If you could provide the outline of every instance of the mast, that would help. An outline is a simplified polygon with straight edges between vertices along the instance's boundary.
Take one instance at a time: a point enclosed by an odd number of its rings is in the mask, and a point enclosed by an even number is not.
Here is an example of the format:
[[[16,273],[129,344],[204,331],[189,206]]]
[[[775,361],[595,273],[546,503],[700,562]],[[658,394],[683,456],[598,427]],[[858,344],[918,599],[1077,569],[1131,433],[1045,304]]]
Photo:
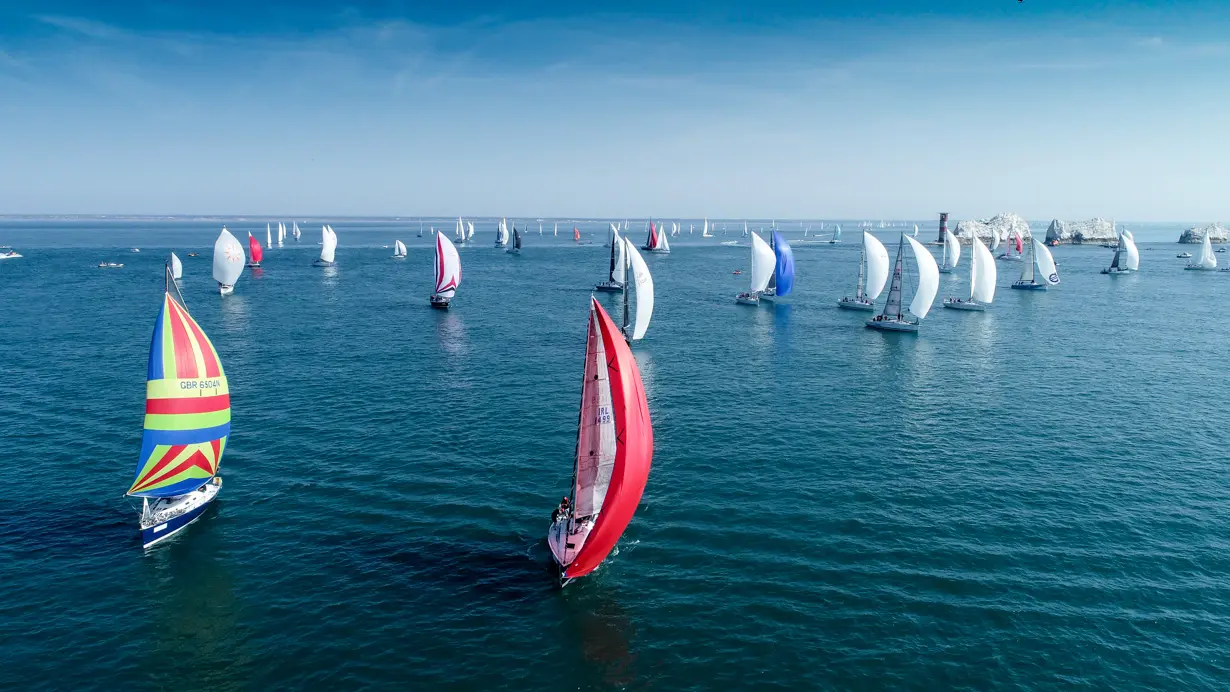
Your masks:
[[[630,336],[628,331],[630,319],[628,294],[631,275],[631,252],[629,251],[624,253],[624,279],[622,289],[623,297],[621,330],[626,340],[630,341]]]
[[[866,249],[865,240],[860,249],[860,257],[858,278],[856,286],[856,300],[863,300],[865,293],[865,271]],[[863,234],[866,235],[866,230]]]

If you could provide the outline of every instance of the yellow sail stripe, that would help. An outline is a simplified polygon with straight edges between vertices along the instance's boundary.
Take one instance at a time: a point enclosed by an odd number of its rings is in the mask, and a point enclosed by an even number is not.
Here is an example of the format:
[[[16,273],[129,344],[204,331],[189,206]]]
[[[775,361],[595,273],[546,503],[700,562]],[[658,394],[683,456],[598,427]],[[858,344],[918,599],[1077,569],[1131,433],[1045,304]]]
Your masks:
[[[205,371],[205,361],[202,353],[201,346],[197,341],[193,328],[188,324],[188,320],[183,318],[187,316],[186,311],[180,311],[180,323],[187,336],[188,341],[191,346],[193,358],[196,362],[196,367],[198,374],[204,375]]]
[[[174,341],[171,327],[172,309],[170,305],[171,299],[168,294],[165,298],[166,303],[163,310],[162,339],[161,347],[164,378],[173,379],[178,378],[174,348]]]
[[[146,413],[143,427],[148,430],[164,430],[171,431],[204,429],[214,427],[228,423],[231,419],[231,412],[229,408],[220,411],[185,414],[158,414]]]
[[[159,468],[161,472],[176,466],[195,454],[199,452],[205,457],[211,469],[211,473],[216,473],[218,466],[218,459],[213,456],[213,450],[210,443],[201,443],[186,446],[170,463],[163,463],[164,457],[171,448],[171,445],[160,445],[155,447],[148,460],[141,470],[130,491],[140,488],[154,469]],[[151,487],[141,489],[146,490],[173,484],[181,480],[195,477],[204,478],[209,476],[199,467],[192,467],[176,475],[163,480]]]

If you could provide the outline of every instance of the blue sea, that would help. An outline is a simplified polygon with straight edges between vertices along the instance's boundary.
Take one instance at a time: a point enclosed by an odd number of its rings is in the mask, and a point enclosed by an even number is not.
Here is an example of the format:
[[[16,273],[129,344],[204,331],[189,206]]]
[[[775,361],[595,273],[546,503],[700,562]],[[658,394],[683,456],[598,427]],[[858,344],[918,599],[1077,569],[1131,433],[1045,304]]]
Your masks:
[[[1087,245],[1056,248],[1062,283],[1046,293],[1007,291],[1020,265],[1001,262],[997,300],[984,314],[943,310],[940,298],[968,294],[967,265],[942,278],[940,297],[917,336],[873,332],[834,302],[853,291],[860,251],[854,223],[840,245],[798,244],[805,226],[782,224],[796,245],[797,292],[789,302],[753,309],[732,300],[748,283],[748,248],[725,246],[742,228],[704,242],[684,229],[668,256],[649,256],[658,302],[647,337],[634,347],[649,398],[657,448],[642,504],[618,548],[596,573],[559,590],[544,539],[551,511],[571,481],[589,288],[605,277],[605,222],[579,222],[585,245],[532,224],[520,257],[491,248],[495,222],[486,218],[462,256],[463,281],[451,311],[432,311],[433,249],[416,222],[337,220],[337,268],[314,268],[320,226],[305,224],[303,242],[268,250],[260,273],[245,270],[232,297],[219,298],[209,271],[219,221],[4,221],[0,239],[26,256],[0,265],[0,688],[17,690],[486,689],[1216,690],[1230,687],[1230,489],[1223,418],[1230,396],[1223,370],[1230,333],[1230,273],[1182,271],[1177,224],[1132,227],[1142,249],[1139,275],[1102,276],[1111,251]],[[220,352],[233,394],[233,432],[222,463],[223,493],[203,519],[166,544],[143,552],[128,489],[140,447],[146,362],[169,250],[183,258],[186,305]],[[236,237],[264,233],[264,221],[231,220]],[[389,258],[395,237],[411,246],[405,262]],[[897,230],[875,230],[893,251]]]

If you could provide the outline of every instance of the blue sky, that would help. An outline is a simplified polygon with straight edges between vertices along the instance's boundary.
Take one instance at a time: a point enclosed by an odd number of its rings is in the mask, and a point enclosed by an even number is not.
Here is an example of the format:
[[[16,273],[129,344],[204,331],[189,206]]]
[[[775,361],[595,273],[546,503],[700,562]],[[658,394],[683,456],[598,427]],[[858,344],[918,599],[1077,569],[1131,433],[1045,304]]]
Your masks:
[[[942,208],[963,219],[1011,210],[1036,219],[1102,216],[1136,220],[1226,220],[1230,207],[1230,4],[991,0],[956,2],[643,2],[564,4],[518,0],[502,3],[168,3],[0,2],[0,213],[180,213],[326,215],[680,216],[810,218],[928,218]]]

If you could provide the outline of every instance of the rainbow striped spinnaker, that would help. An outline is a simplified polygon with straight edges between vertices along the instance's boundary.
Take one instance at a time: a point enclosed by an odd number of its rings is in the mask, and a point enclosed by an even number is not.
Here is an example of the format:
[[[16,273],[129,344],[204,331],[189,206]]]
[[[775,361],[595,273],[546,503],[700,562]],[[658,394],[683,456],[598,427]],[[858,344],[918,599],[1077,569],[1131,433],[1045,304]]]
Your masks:
[[[173,282],[169,282],[153,333],[148,364],[146,411],[141,452],[133,483],[127,494],[147,498],[167,498],[190,493],[210,481],[217,472],[230,430],[231,415],[228,383],[217,353],[209,339],[188,312]]]

